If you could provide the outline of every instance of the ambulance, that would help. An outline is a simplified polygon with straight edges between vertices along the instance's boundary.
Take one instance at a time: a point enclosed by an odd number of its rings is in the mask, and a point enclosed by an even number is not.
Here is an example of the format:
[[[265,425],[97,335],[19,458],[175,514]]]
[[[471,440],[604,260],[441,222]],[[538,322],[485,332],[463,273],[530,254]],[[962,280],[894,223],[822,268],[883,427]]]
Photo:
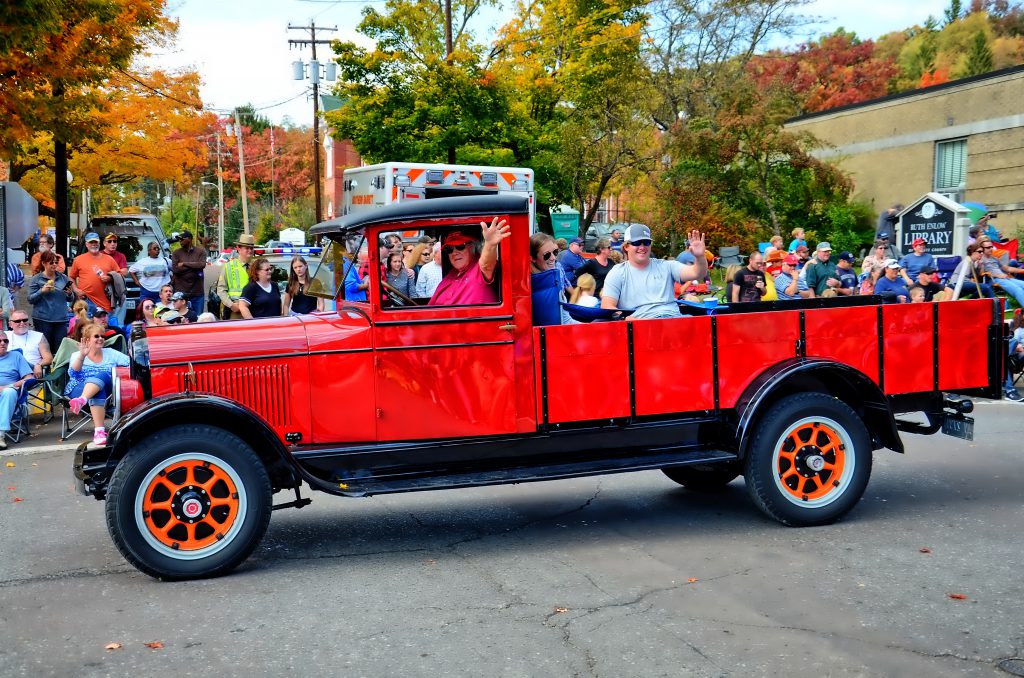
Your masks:
[[[526,195],[529,201],[530,223],[536,224],[536,202],[534,190],[534,173],[532,169],[504,167],[418,163],[389,162],[344,170],[343,176],[343,216],[400,202],[466,195]]]

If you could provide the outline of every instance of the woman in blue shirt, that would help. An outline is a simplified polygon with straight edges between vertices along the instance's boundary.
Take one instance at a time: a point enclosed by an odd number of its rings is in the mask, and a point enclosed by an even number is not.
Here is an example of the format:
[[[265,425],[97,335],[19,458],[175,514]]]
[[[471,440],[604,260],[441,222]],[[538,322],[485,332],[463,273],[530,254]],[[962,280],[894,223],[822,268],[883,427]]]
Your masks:
[[[69,368],[69,380],[65,389],[65,396],[70,398],[69,407],[73,413],[78,414],[88,403],[94,426],[93,444],[102,445],[106,443],[106,434],[104,426],[106,400],[112,391],[113,383],[112,370],[115,366],[128,367],[130,362],[127,356],[111,348],[104,348],[104,334],[102,326],[95,323],[88,323],[82,327],[79,349],[71,358]]]
[[[899,277],[901,266],[896,260],[889,260],[885,267],[885,275],[879,278],[875,284],[874,293],[882,296],[885,303],[907,303],[909,295],[905,280]]]

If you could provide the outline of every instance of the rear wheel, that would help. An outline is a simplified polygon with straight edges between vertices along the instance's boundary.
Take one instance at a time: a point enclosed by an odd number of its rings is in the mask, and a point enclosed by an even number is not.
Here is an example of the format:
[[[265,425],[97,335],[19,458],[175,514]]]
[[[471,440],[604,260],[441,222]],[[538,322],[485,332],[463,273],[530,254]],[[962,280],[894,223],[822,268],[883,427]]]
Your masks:
[[[715,491],[723,488],[741,474],[741,467],[735,462],[726,462],[716,464],[702,464],[663,468],[662,472],[671,480],[693,491]]]
[[[806,393],[787,397],[771,407],[759,421],[759,429],[752,438],[746,461],[745,474],[748,491],[756,505],[769,516],[786,525],[805,526],[825,524],[835,521],[854,507],[863,494],[870,476],[872,457],[870,437],[862,421],[847,404],[833,397],[818,393]]]
[[[260,542],[269,522],[272,496],[270,481],[263,463],[246,443],[236,436],[215,426],[185,425],[166,429],[145,439],[122,459],[111,478],[106,507],[108,529],[115,544],[127,560],[140,570],[154,577],[171,580],[210,577],[227,573],[246,559]]]

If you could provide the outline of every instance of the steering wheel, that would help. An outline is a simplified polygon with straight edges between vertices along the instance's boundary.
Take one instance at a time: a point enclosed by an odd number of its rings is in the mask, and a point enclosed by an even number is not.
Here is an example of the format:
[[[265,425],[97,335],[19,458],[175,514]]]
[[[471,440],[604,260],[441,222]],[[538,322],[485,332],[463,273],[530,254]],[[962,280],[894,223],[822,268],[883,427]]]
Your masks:
[[[389,283],[383,280],[382,279],[381,284],[391,302],[396,306],[407,306],[416,305],[415,301],[401,292]]]

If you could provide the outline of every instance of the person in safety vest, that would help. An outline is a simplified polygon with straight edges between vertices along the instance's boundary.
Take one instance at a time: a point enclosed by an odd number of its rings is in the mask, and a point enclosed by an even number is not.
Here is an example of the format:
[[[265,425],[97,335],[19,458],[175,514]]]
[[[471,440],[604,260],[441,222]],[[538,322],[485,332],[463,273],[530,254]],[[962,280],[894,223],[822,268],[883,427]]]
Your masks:
[[[239,319],[243,317],[239,309],[238,301],[244,287],[249,283],[248,265],[254,251],[254,236],[250,234],[242,234],[235,244],[238,256],[229,260],[222,269],[217,284],[217,294],[221,301],[222,307],[222,319]]]

